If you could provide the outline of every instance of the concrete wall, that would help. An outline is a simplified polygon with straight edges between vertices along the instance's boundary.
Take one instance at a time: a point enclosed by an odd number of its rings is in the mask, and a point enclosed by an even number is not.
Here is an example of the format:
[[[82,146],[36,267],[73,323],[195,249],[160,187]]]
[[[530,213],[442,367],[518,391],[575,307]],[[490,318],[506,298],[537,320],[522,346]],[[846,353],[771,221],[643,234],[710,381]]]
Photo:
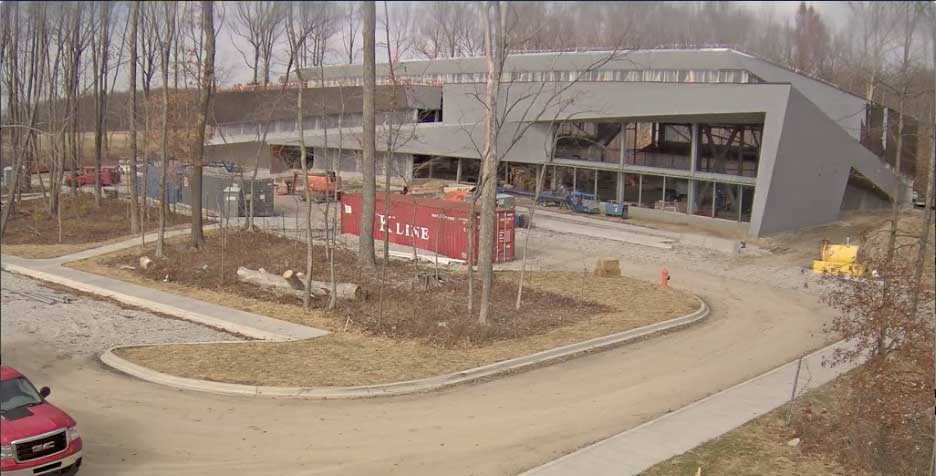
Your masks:
[[[855,139],[860,139],[861,125],[865,117],[866,100],[826,83],[812,79],[766,61],[740,53],[733,53],[739,68],[747,70],[768,82],[783,83],[789,83],[800,93],[819,108],[824,114],[837,123]]]
[[[755,208],[759,210],[752,219],[751,233],[758,235],[830,222],[838,218],[842,198],[854,156],[864,150],[862,146],[800,93],[792,88],[783,118],[780,141],[775,155],[762,154],[761,167],[755,194]]]
[[[749,229],[749,223],[728,220],[716,218],[705,217],[649,208],[631,206],[627,208],[629,216],[639,219],[646,219],[663,222],[677,224],[684,224],[703,229],[724,233],[729,233],[737,236],[740,238],[747,236]]]
[[[546,122],[557,116],[561,119],[571,117],[577,120],[622,118],[641,119],[664,116],[707,117],[718,114],[733,115],[743,119],[759,119],[764,112],[784,101],[790,86],[785,84],[718,84],[684,83],[583,82],[569,86],[559,94],[555,94],[555,87],[562,87],[560,83],[550,84],[538,94],[540,83],[514,83],[509,93],[502,93],[499,107],[504,108],[509,103],[514,104],[506,121],[518,121],[524,118],[532,121],[540,111],[539,120]],[[443,86],[444,120],[446,124],[473,123],[483,121],[484,108],[473,96],[477,86],[472,84],[452,84]],[[520,97],[529,98],[519,101],[512,99]]]
[[[275,168],[283,168],[282,163],[278,160],[272,162],[271,147],[267,144],[261,145],[257,141],[252,142],[241,142],[228,144],[206,145],[206,151],[207,161],[231,161],[240,165],[246,169],[252,170],[257,161],[258,148],[259,150],[259,167],[263,169],[268,169],[272,172],[276,172]]]
[[[888,197],[880,192],[868,189],[867,187],[849,182],[846,186],[841,207],[842,210],[856,210],[863,211],[886,210],[891,208],[891,203]]]

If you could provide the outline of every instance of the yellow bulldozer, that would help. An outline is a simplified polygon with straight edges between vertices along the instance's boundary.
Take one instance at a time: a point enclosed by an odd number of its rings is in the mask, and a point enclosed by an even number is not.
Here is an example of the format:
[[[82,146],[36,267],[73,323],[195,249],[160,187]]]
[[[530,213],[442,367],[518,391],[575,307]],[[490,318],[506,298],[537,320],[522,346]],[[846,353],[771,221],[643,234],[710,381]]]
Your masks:
[[[843,274],[857,276],[864,274],[864,267],[856,262],[859,248],[857,245],[843,244],[832,244],[827,241],[823,241],[820,252],[820,260],[813,260],[813,272],[820,274]]]

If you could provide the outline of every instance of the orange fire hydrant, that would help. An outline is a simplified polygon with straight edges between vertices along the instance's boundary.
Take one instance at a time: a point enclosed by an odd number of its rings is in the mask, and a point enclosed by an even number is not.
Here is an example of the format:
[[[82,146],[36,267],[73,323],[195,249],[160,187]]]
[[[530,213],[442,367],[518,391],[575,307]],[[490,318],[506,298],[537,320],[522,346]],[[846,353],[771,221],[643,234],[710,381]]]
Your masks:
[[[661,285],[663,288],[667,288],[670,277],[667,269],[664,266],[661,271]]]

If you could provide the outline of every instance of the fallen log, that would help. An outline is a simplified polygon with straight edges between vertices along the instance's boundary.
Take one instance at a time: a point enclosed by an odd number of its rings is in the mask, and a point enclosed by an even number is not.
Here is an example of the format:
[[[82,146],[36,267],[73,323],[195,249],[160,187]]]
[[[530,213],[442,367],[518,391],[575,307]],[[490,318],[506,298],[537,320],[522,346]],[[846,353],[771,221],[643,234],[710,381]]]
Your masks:
[[[282,294],[295,296],[301,299],[304,288],[304,283],[300,278],[301,273],[293,273],[289,271],[282,276],[267,272],[263,269],[255,270],[243,267],[239,267],[236,274],[239,281],[258,286]],[[338,299],[354,300],[358,298],[361,291],[358,285],[351,283],[336,283],[336,293]],[[331,287],[330,283],[312,280],[310,287],[310,294],[319,297],[327,297],[330,293]]]

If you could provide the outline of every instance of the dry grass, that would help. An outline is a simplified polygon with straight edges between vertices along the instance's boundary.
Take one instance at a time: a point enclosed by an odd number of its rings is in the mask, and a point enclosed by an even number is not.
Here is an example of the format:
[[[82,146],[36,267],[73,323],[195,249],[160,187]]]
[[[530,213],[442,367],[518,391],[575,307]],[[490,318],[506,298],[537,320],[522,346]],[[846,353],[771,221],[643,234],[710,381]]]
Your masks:
[[[79,193],[76,200],[74,196],[67,194],[62,196],[62,232],[60,241],[57,218],[47,213],[44,200],[30,200],[19,203],[13,211],[3,238],[2,253],[27,258],[49,258],[62,256],[130,238],[128,202],[116,199],[104,198],[100,207],[95,207],[92,193]],[[170,212],[167,216],[167,229],[186,224],[191,220],[187,216]],[[146,228],[151,232],[157,228],[158,208],[151,207]]]
[[[605,311],[595,314],[559,322],[553,327],[533,335],[492,341],[483,345],[462,344],[457,346],[434,345],[425,339],[381,336],[353,326],[344,332],[343,322],[316,310],[307,311],[296,305],[240,296],[223,290],[213,290],[156,281],[131,271],[121,270],[102,264],[110,258],[100,257],[69,264],[74,268],[105,275],[202,300],[289,321],[331,330],[333,334],[305,341],[284,343],[254,342],[233,344],[167,345],[120,349],[119,355],[143,366],[174,375],[215,381],[257,385],[292,386],[345,386],[375,384],[428,377],[467,369],[658,322],[689,313],[698,307],[696,299],[685,293],[629,278],[597,278],[576,273],[536,273],[528,284],[531,293],[542,292],[596,304]],[[517,273],[499,273],[501,286],[516,291]]]
[[[798,435],[793,427],[786,424],[787,407],[785,406],[750,422],[720,437],[705,443],[688,452],[656,465],[640,475],[643,476],[693,476],[700,467],[703,475],[732,476],[798,476],[802,475],[819,476],[866,476],[862,472],[843,466],[831,456],[820,452],[808,450],[805,444],[793,447],[785,443]],[[845,382],[842,377],[798,399],[797,408],[804,408],[803,401],[822,402],[824,406],[834,406],[834,402],[840,399],[844,391]],[[802,418],[801,414],[797,412],[796,418]]]

